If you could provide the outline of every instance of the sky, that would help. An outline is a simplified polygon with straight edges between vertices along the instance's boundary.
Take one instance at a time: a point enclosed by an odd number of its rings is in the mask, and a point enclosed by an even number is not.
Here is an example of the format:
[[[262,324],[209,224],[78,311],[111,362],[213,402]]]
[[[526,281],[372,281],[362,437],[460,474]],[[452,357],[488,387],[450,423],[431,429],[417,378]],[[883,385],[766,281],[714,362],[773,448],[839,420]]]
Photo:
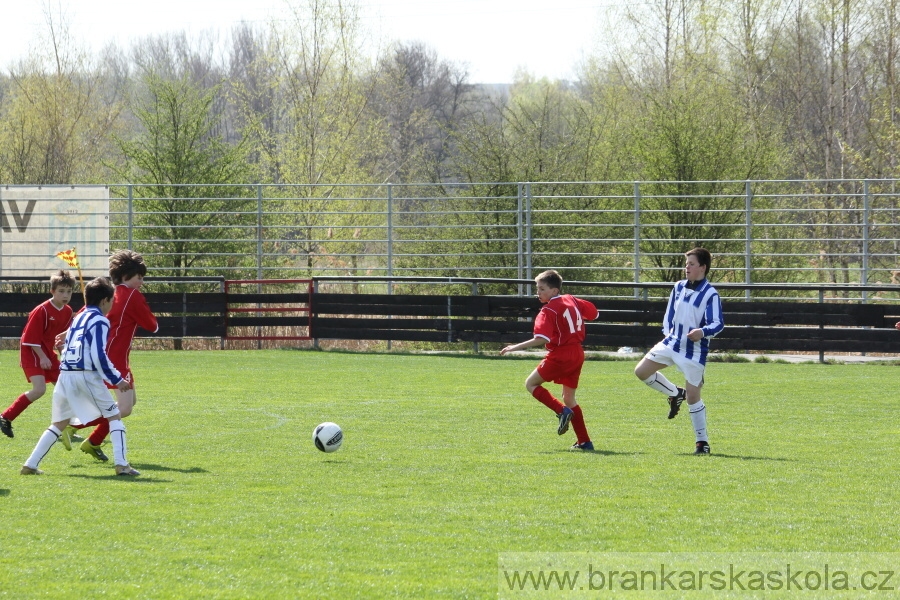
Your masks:
[[[369,34],[371,47],[383,46],[386,41],[422,41],[435,50],[440,58],[467,66],[472,83],[510,83],[517,70],[522,68],[534,76],[555,79],[574,79],[577,64],[594,51],[596,41],[602,37],[604,16],[614,0],[356,0],[361,12],[363,29]],[[27,52],[47,29],[45,11],[48,4],[63,11],[75,37],[87,49],[97,51],[111,40],[128,49],[132,40],[155,34],[185,31],[190,35],[213,31],[225,34],[242,20],[262,25],[286,12],[284,0],[0,0],[0,16],[3,22],[3,32],[0,36],[0,69],[6,69]],[[295,0],[300,6],[304,0]]]

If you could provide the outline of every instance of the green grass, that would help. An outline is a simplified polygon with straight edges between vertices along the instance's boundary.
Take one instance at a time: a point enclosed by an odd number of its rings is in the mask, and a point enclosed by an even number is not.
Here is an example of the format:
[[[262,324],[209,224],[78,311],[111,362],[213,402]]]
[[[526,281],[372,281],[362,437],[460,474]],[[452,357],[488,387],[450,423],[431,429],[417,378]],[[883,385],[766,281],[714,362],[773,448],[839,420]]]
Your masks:
[[[137,352],[132,358],[138,386],[138,405],[127,421],[130,462],[143,473],[136,481],[114,478],[111,467],[58,445],[43,461],[44,477],[22,477],[18,470],[50,419],[49,393],[15,421],[15,439],[0,437],[0,597],[103,596],[150,598],[497,597],[499,554],[509,552],[799,552],[896,551],[900,501],[897,404],[900,369],[862,365],[715,363],[706,372],[712,457],[695,457],[687,410],[669,422],[664,398],[633,378],[633,362],[587,362],[578,395],[599,453],[567,453],[574,436],[557,437],[555,417],[526,393],[522,382],[537,362],[533,359],[279,351]],[[338,422],[346,432],[344,446],[334,455],[317,452],[309,439],[314,425],[327,420]],[[0,352],[0,371],[8,403],[27,388],[13,351]]]

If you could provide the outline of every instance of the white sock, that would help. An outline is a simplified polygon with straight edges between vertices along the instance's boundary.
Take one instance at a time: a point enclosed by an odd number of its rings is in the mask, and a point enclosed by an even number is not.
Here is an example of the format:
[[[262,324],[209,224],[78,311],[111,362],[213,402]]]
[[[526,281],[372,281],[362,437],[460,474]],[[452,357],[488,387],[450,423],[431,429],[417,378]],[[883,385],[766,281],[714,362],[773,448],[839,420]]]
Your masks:
[[[37,469],[40,462],[46,455],[58,440],[62,432],[51,424],[43,433],[35,447],[31,455],[24,464],[28,467],[33,469]]]
[[[689,406],[689,411],[692,424],[695,430],[696,438],[696,442],[704,441],[708,441],[707,424],[706,408],[702,399],[695,404]]]
[[[126,454],[127,447],[126,442],[125,427],[121,420],[110,421],[110,436],[113,448],[114,460],[114,464],[122,466],[128,465]]]
[[[647,379],[643,380],[644,383],[653,389],[669,396],[673,396],[677,395],[677,387],[662,374],[657,372]]]

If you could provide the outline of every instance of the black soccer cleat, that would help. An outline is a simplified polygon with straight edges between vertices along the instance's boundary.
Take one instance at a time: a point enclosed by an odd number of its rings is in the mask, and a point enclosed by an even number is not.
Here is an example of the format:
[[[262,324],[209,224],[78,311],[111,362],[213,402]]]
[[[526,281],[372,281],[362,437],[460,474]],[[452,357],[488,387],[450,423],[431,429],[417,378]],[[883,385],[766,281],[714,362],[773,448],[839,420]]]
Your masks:
[[[573,410],[568,407],[564,406],[562,412],[557,416],[559,417],[558,432],[557,430],[558,435],[563,435],[568,431],[570,422],[574,414]]]
[[[595,450],[593,443],[590,441],[579,444],[577,442],[570,447],[569,450],[575,452],[594,452]]]
[[[14,436],[11,421],[0,415],[0,432],[1,432],[8,437],[13,438]]]
[[[694,454],[697,455],[709,455],[711,451],[709,445],[707,441],[701,441],[696,443],[696,448]]]
[[[677,387],[677,395],[668,397],[669,410],[668,419],[672,419],[680,412],[680,408],[686,397],[686,390],[683,388]]]

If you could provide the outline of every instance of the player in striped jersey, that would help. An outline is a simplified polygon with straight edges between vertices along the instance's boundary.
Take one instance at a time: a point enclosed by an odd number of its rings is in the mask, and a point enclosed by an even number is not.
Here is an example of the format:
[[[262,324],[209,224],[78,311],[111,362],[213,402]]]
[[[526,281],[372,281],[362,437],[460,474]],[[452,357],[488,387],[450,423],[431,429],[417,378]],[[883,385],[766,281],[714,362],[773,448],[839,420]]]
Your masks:
[[[527,348],[545,345],[549,353],[525,381],[527,391],[557,415],[559,422],[557,431],[560,436],[568,430],[570,421],[576,435],[576,442],[570,449],[577,451],[593,451],[594,447],[586,428],[582,411],[575,398],[584,359],[582,344],[585,338],[584,321],[598,318],[598,309],[590,302],[561,292],[562,279],[556,271],[549,269],[535,278],[538,299],[544,305],[535,320],[533,339],[505,347],[501,350],[500,355]],[[542,384],[549,381],[563,385],[563,402],[556,398]]]
[[[105,315],[111,310],[114,288],[107,278],[96,278],[85,287],[86,309],[77,315],[67,333],[61,356],[60,374],[53,395],[51,425],[42,435],[29,458],[22,467],[21,474],[43,474],[38,465],[74,417],[85,424],[101,417],[109,421],[117,475],[132,476],[140,475],[128,463],[125,430],[116,404],[107,390],[104,381],[123,391],[131,388],[129,383],[112,364],[106,352],[107,337],[109,332],[109,322]]]
[[[669,404],[669,420],[678,414],[682,403],[686,398],[696,438],[695,454],[710,454],[710,446],[708,442],[706,408],[701,396],[710,338],[717,334],[724,328],[721,301],[716,290],[707,280],[711,263],[711,254],[705,248],[694,248],[685,254],[685,279],[676,283],[670,295],[663,322],[663,333],[666,337],[650,350],[635,368],[635,375],[648,386],[667,395]],[[659,370],[673,364],[685,375],[685,388],[678,387],[667,379]]]

